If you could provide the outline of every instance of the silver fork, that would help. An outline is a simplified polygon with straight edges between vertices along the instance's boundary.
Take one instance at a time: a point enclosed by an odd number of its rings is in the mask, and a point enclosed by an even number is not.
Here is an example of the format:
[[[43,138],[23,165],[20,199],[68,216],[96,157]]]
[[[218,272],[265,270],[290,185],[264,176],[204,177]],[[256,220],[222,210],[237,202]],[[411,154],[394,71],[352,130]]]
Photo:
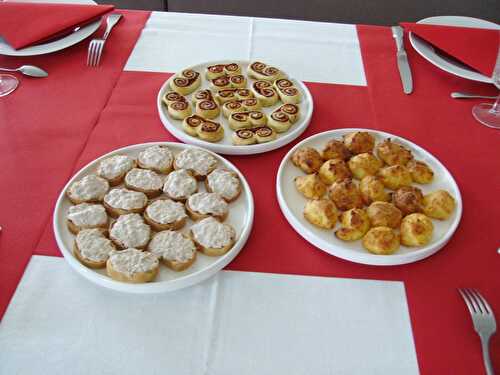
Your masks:
[[[473,289],[458,289],[466,304],[470,312],[475,330],[480,337],[482,346],[483,358],[487,375],[494,375],[494,373],[489,353],[489,341],[492,334],[496,332],[496,322],[493,311],[485,299],[484,299],[479,292]]]
[[[105,43],[112,29],[120,19],[123,15],[115,13],[110,15],[106,19],[106,29],[104,34],[102,38],[98,38],[92,39],[89,45],[87,59],[87,66],[98,66],[101,58]]]

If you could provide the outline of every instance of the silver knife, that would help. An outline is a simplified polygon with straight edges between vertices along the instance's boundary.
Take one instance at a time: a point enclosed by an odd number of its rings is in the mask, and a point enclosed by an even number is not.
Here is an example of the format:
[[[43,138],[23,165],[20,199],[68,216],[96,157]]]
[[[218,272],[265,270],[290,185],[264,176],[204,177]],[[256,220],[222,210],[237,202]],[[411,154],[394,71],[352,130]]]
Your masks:
[[[404,48],[403,39],[403,28],[399,26],[392,26],[392,34],[396,42],[397,50],[397,63],[403,87],[404,94],[410,94],[413,89],[413,85],[411,71],[410,69],[406,52]]]

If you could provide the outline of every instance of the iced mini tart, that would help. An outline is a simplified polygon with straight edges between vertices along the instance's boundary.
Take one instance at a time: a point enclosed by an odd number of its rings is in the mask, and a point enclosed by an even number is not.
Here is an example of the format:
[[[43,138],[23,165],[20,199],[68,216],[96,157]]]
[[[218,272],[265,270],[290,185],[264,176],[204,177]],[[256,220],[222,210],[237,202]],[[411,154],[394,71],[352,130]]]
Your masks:
[[[228,214],[228,204],[221,196],[215,193],[200,192],[190,196],[186,202],[186,210],[191,219],[196,221],[212,216],[221,221],[225,220]]]
[[[172,230],[176,230],[181,228],[186,224],[187,216],[184,205],[182,203],[173,201],[168,199],[158,199],[148,205],[144,213],[144,219],[155,231]]]
[[[163,188],[163,192],[171,199],[176,201],[180,201],[184,202],[188,197],[195,193],[198,189],[198,185],[196,180],[191,173],[184,169],[180,169],[174,171],[169,174],[165,180]]]
[[[176,271],[182,271],[190,267],[194,262],[196,258],[196,247],[192,239],[181,233],[169,230],[166,230],[156,233],[153,237],[148,246],[148,250],[159,257],[166,266]]]
[[[108,225],[108,217],[105,208],[100,204],[81,203],[77,205],[69,207],[67,215],[67,224],[70,231],[74,234],[76,234],[82,230],[87,229],[99,228],[106,229]]]
[[[167,174],[172,170],[172,166],[174,157],[172,153],[168,147],[163,145],[157,145],[148,148],[138,154],[138,163],[139,167],[146,169],[150,169],[158,173]]]
[[[114,188],[104,196],[104,205],[111,217],[115,217],[126,214],[135,213],[142,213],[147,204],[148,200],[147,196],[144,193],[130,190],[123,188]]]
[[[106,263],[107,274],[114,280],[129,283],[144,283],[152,281],[156,278],[159,268],[159,261],[156,255],[149,252],[139,250],[135,248],[130,248],[120,251],[116,251],[112,253]]]
[[[162,189],[163,185],[163,180],[160,175],[155,172],[151,170],[136,168],[134,168],[127,173],[124,180],[125,186],[129,189],[141,192],[145,194],[150,198],[156,197],[161,194]]]
[[[71,202],[75,204],[96,202],[102,202],[105,195],[109,189],[109,184],[107,180],[96,175],[92,174],[84,177],[80,180],[73,183],[69,188],[66,193]]]
[[[213,218],[209,217],[198,222],[191,227],[191,236],[196,245],[198,250],[209,256],[219,256],[224,254],[231,249],[235,242],[235,237],[236,235],[234,229],[228,224],[224,224]]]
[[[177,154],[174,160],[174,167],[176,170],[181,169],[187,169],[193,172],[194,177],[200,180],[204,179],[210,172],[216,168],[217,163],[217,159],[209,153],[207,151],[195,148],[188,148]]]
[[[118,248],[123,249],[131,247],[142,249],[145,248],[150,239],[151,231],[150,226],[145,223],[142,216],[138,214],[128,214],[120,216],[111,226],[110,231],[110,238]]]
[[[238,175],[234,172],[225,169],[217,168],[208,175],[205,181],[205,185],[208,192],[216,193],[228,202],[232,202],[240,195],[241,191],[241,184]]]
[[[101,161],[97,169],[97,174],[101,177],[107,180],[111,186],[114,186],[120,184],[128,171],[137,166],[136,165],[136,161],[129,156],[125,155],[116,155],[107,158]]]
[[[101,229],[84,229],[79,232],[75,239],[73,250],[74,255],[81,263],[90,268],[96,269],[105,267],[105,266],[110,254],[115,250],[115,246],[113,245],[112,241],[105,237]]]

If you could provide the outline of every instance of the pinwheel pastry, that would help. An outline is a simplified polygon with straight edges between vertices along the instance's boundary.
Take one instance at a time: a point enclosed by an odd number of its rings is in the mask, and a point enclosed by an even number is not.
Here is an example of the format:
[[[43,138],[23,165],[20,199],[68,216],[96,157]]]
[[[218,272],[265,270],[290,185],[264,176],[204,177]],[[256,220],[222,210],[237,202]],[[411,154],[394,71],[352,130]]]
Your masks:
[[[115,188],[107,193],[104,198],[104,205],[109,215],[113,217],[117,217],[121,215],[133,213],[142,213],[147,204],[148,198],[143,192],[134,191],[123,188]]]
[[[259,100],[256,98],[248,98],[246,99],[242,99],[242,104],[246,111],[256,111],[261,109],[262,107]]]
[[[187,101],[185,97],[182,95],[174,91],[169,91],[162,97],[162,101],[164,105],[168,107],[171,103],[177,102],[182,101],[180,102],[185,102]]]
[[[235,91],[235,95],[237,99],[242,100],[247,99],[255,97],[250,89],[238,89]]]
[[[163,145],[155,145],[157,146],[152,146],[139,153],[137,162],[139,167],[145,169],[149,169],[154,171],[158,173],[165,174],[169,173],[172,169],[173,159],[174,158],[172,153],[168,147]]]
[[[273,82],[285,76],[286,75],[277,68],[267,65],[261,62],[256,61],[251,63],[248,67],[247,72],[248,76],[257,80],[261,80]]]
[[[108,191],[110,186],[108,181],[103,178],[93,174],[84,177],[80,180],[73,183],[67,190],[66,194],[70,201],[74,204],[98,202],[102,202],[105,195]]]
[[[301,100],[301,96],[300,91],[296,88],[291,80],[284,78],[275,81],[274,86],[282,102],[286,104],[298,104]]]
[[[201,83],[201,78],[199,73],[193,70],[189,69],[185,69],[180,73],[175,76],[170,82],[170,86],[172,90],[182,95],[186,95],[190,94],[200,87]]]
[[[233,144],[238,145],[249,145],[257,143],[257,140],[254,131],[251,129],[240,129],[236,131],[235,131],[232,136],[232,140]]]
[[[169,104],[167,108],[167,111],[170,116],[175,119],[182,120],[191,115],[192,111],[190,106],[188,102],[184,101],[177,101]]]
[[[111,240],[105,237],[102,229],[86,229],[79,232],[76,237],[73,247],[73,252],[76,258],[83,264],[88,267],[93,269],[104,268],[110,255],[115,249],[115,247]]]
[[[205,185],[208,192],[216,193],[229,203],[237,199],[240,194],[242,189],[240,181],[238,176],[236,173],[226,169],[217,168],[208,175],[205,181]]]
[[[271,113],[271,115],[269,116],[267,125],[273,129],[278,133],[282,133],[288,131],[292,124],[288,115],[287,114],[283,112],[278,110]]]
[[[252,128],[262,127],[263,126],[267,125],[267,117],[263,112],[259,111],[250,111],[249,113],[248,111],[249,120],[251,124]]]
[[[229,64],[218,64],[207,67],[206,72],[206,79],[210,80],[226,75],[232,76],[233,75],[241,75],[241,67],[236,63],[231,63]]]
[[[142,251],[135,248],[128,248],[124,250],[112,252],[106,263],[106,268],[108,276],[117,281],[132,283],[144,283],[153,281],[157,276],[159,269],[159,261],[157,256],[147,251]]]
[[[169,199],[159,199],[154,201],[146,207],[144,214],[144,218],[147,224],[149,224],[155,231],[170,230],[177,230],[182,228],[186,223],[187,215],[183,204]]]
[[[225,102],[222,106],[222,110],[223,114],[226,118],[229,118],[231,114],[238,112],[244,112],[245,110],[241,100],[235,100],[237,99]]]
[[[191,237],[195,243],[199,251],[209,256],[219,256],[228,252],[232,247],[234,245],[236,236],[235,231],[232,226],[220,222],[212,217],[208,217],[198,222],[191,227]]]
[[[82,230],[87,229],[95,229],[93,228],[107,229],[108,223],[108,217],[105,208],[100,204],[82,203],[69,208],[67,214],[67,221],[68,229],[74,234],[76,234]]]
[[[196,130],[199,138],[209,142],[217,142],[224,138],[224,129],[221,124],[213,121],[205,120],[201,124]]]
[[[210,81],[213,88],[218,91],[226,89],[232,88],[231,82],[229,76],[224,75],[216,78]]]
[[[127,214],[119,216],[117,220],[110,226],[110,238],[119,249],[124,249],[132,247],[140,249],[144,249],[150,240],[151,231],[150,226],[145,223],[142,216],[138,214]]]
[[[199,90],[193,94],[192,99],[193,104],[196,106],[196,104],[200,101],[207,100],[211,101],[215,101],[214,97],[210,89],[201,89],[203,90]]]
[[[236,88],[241,89],[246,87],[247,83],[247,81],[244,75],[238,74],[239,75],[235,75],[229,76],[229,78],[230,84],[232,88]]]
[[[191,266],[196,259],[196,247],[192,239],[181,233],[169,230],[165,230],[155,234],[148,245],[148,250],[159,258],[169,268],[177,272],[185,270]]]
[[[276,139],[277,135],[275,131],[271,128],[267,126],[262,126],[264,127],[259,127],[255,129],[254,128],[255,137],[258,143],[264,143],[272,141]]]
[[[107,180],[111,186],[119,185],[123,180],[127,172],[136,167],[136,161],[129,156],[125,155],[116,155],[107,158],[101,161],[98,166],[97,170],[97,174],[101,177]]]
[[[221,104],[223,104],[229,101],[238,100],[237,91],[241,91],[240,90],[234,89],[221,89],[223,90],[218,90],[215,96],[216,101]],[[248,89],[243,89],[246,90]]]
[[[200,126],[205,120],[204,118],[197,115],[193,115],[186,117],[183,121],[182,126],[184,131],[188,134],[192,136],[198,136],[198,129]]]
[[[272,106],[277,103],[279,99],[278,95],[270,82],[262,80],[253,82],[252,86],[252,90],[254,95],[260,102],[262,106],[267,107]]]
[[[199,192],[190,196],[186,202],[186,210],[190,218],[196,221],[212,216],[220,221],[225,221],[229,211],[227,202],[217,193]]]
[[[277,109],[277,111],[280,111],[288,115],[289,119],[292,124],[296,122],[298,119],[300,115],[300,109],[298,105],[294,104],[284,104]]]
[[[127,173],[124,180],[125,187],[129,189],[141,192],[147,195],[148,198],[152,198],[157,196],[161,194],[163,183],[163,181],[159,174],[151,170],[136,168],[134,168]]]
[[[219,114],[220,112],[218,104],[215,101],[207,99],[203,99],[205,100],[200,100],[196,102],[195,107],[195,112],[197,115],[202,117],[206,119],[212,119],[216,118]]]
[[[208,174],[216,168],[217,164],[217,159],[208,152],[204,150],[195,148],[187,148],[175,156],[174,163],[174,169],[186,169],[192,171],[194,177],[199,180],[203,180]]]
[[[246,128],[250,128],[252,127],[248,112],[235,112],[230,115],[228,121],[229,125],[231,129],[236,131],[237,130]]]

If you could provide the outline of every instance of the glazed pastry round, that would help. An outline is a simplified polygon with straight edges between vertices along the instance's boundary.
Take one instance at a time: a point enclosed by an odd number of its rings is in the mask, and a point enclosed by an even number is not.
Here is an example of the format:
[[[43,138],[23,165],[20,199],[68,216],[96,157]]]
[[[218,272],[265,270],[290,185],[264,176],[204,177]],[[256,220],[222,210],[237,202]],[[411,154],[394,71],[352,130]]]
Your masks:
[[[321,199],[325,194],[327,190],[327,187],[323,181],[319,177],[317,173],[313,173],[308,175],[295,177],[294,182],[297,189],[305,197],[309,199]]]
[[[106,229],[108,225],[108,217],[105,208],[100,204],[81,203],[77,205],[69,207],[67,215],[67,224],[70,231],[74,234],[76,234],[82,230],[87,229],[99,228]]]
[[[404,217],[409,214],[423,211],[423,194],[421,190],[413,186],[409,186],[407,187],[402,187],[395,191],[392,195],[392,202],[397,208],[401,210]]]
[[[385,190],[384,186],[379,176],[365,176],[361,181],[359,187],[364,202],[368,205],[376,201],[381,201],[388,202],[390,199],[389,194]]]
[[[243,112],[245,109],[241,101],[239,100],[234,100],[226,102],[225,102],[222,107],[222,111],[224,116],[227,118],[232,114],[238,112]]]
[[[335,182],[344,180],[352,177],[350,170],[344,160],[338,159],[331,159],[323,163],[319,170],[319,176],[324,183],[329,185]]]
[[[228,76],[221,76],[211,80],[211,84],[213,88],[220,91],[221,90],[227,89],[231,88],[231,84],[230,80]]]
[[[177,154],[174,160],[174,169],[187,169],[192,171],[195,178],[200,179],[204,179],[210,172],[216,168],[217,164],[217,159],[205,150],[194,148],[188,148]]]
[[[379,255],[389,255],[395,253],[399,249],[400,245],[400,240],[398,235],[391,228],[383,226],[371,228],[366,234],[363,238],[362,243],[366,250],[367,250],[371,253]]]
[[[152,281],[156,278],[159,268],[159,261],[156,255],[149,252],[139,250],[135,248],[129,248],[125,250],[112,252],[106,264],[107,273],[113,280],[130,283],[144,283]]]
[[[207,191],[212,193],[216,193],[228,202],[232,202],[240,195],[241,191],[241,184],[238,175],[234,172],[225,169],[217,168],[208,175],[205,183]]]
[[[316,226],[320,228],[329,229],[334,229],[339,213],[335,205],[331,200],[327,199],[315,199],[313,200],[308,200],[304,209],[304,217],[307,221]]]
[[[224,129],[219,123],[206,120],[197,128],[197,134],[199,138],[209,142],[217,142],[224,138]]]
[[[242,104],[246,111],[256,111],[261,109],[262,108],[258,99],[256,98],[250,98],[242,100]]]
[[[115,250],[115,246],[113,245],[112,241],[105,237],[102,230],[98,229],[86,229],[80,231],[76,236],[73,248],[73,252],[75,256],[81,263],[90,268],[96,269],[105,267],[105,266],[110,254]]]
[[[128,214],[119,216],[117,220],[110,226],[110,238],[120,250],[132,247],[141,249],[145,248],[150,239],[151,231],[150,226],[145,223],[142,216],[138,214]]]
[[[443,190],[439,190],[426,195],[423,198],[423,210],[426,215],[432,218],[440,220],[444,220],[448,219],[451,215],[455,207],[455,200],[447,191]]]
[[[197,137],[198,135],[198,129],[205,120],[204,118],[197,115],[191,115],[191,116],[184,118],[182,126],[184,131],[189,135]]]
[[[277,109],[277,111],[280,111],[288,115],[292,123],[294,123],[298,120],[300,110],[298,105],[294,104],[284,104]]]
[[[162,178],[155,172],[151,170],[146,169],[134,168],[127,173],[124,180],[125,187],[129,189],[141,192],[147,195],[148,198],[152,198],[157,196],[161,194],[163,183]]]
[[[245,76],[239,74],[237,75],[233,75],[229,77],[231,87],[236,88],[245,88],[247,84],[247,82]]]
[[[190,69],[186,69],[179,74],[174,77],[170,82],[170,87],[171,85],[172,90],[182,95],[187,95],[193,92],[200,87],[201,83],[201,78],[199,73],[194,71]]]
[[[101,177],[107,180],[112,187],[121,183],[127,172],[136,167],[136,161],[130,157],[126,155],[116,155],[107,158],[101,161],[98,166],[97,170],[97,174]]]
[[[140,168],[146,169],[150,169],[158,173],[162,173],[164,174],[169,173],[172,169],[173,160],[174,158],[172,153],[168,147],[163,145],[158,145],[150,147],[139,153],[138,158],[138,164]]]
[[[206,255],[213,256],[219,256],[228,252],[234,244],[236,235],[234,230],[230,225],[221,223],[212,217],[208,217],[194,224],[191,228],[191,236],[198,249]]]
[[[80,180],[73,183],[67,190],[66,194],[72,203],[77,204],[87,202],[87,203],[96,202],[101,202],[109,189],[109,182],[105,179],[96,175],[91,174],[84,177]]]
[[[334,183],[329,187],[328,192],[329,196],[339,209],[345,211],[354,208],[362,208],[364,204],[359,190],[355,183],[350,179],[344,179]]]
[[[432,222],[428,217],[423,214],[419,213],[414,213],[403,218],[400,229],[401,233],[401,242],[403,245],[412,247],[415,246],[422,246],[427,245],[431,241],[433,234],[433,230],[434,228]]]
[[[366,210],[368,216],[372,227],[376,227],[380,226],[389,227],[395,229],[399,227],[403,216],[401,212],[397,207],[390,203],[377,201],[372,203]]]
[[[200,90],[193,94],[192,99],[192,100],[195,105],[200,101],[205,100],[214,101],[214,98],[212,94],[211,90],[207,89],[202,89],[204,90]]]
[[[310,173],[318,172],[320,168],[323,164],[323,159],[317,150],[311,147],[302,147],[297,150],[293,153],[291,160],[293,164],[299,168],[305,173],[309,174]]]
[[[191,219],[197,221],[211,216],[221,221],[225,220],[228,214],[228,204],[221,196],[215,193],[201,192],[191,195],[186,202],[186,210]]]
[[[251,111],[248,113],[250,122],[252,127],[259,127],[266,126],[267,124],[267,117],[263,112],[259,111]]]
[[[351,157],[351,154],[343,142],[335,139],[331,139],[333,140],[328,141],[322,151],[321,155],[325,160],[334,159],[340,159],[346,161]]]
[[[259,99],[262,106],[267,107],[272,106],[277,103],[279,98],[271,83],[266,81],[256,81],[252,84],[252,88],[255,98]]]
[[[206,119],[212,119],[216,118],[219,114],[220,112],[219,107],[215,101],[207,100],[201,100],[196,103],[196,108],[195,110],[196,114]]]
[[[367,232],[370,227],[370,221],[366,213],[363,209],[358,208],[354,208],[346,211],[342,213],[341,217],[341,221],[342,227],[335,231],[336,237],[344,241],[353,241],[361,239]]]
[[[162,103],[168,107],[168,105],[174,102],[179,102],[177,101],[185,102],[186,100],[186,98],[180,94],[174,91],[168,91],[162,98]]]
[[[271,128],[267,126],[265,126],[254,129],[254,133],[257,141],[259,143],[264,143],[272,141],[276,139],[277,135],[275,131]]]
[[[410,160],[406,166],[410,173],[413,181],[420,184],[428,184],[433,181],[434,173],[430,167],[425,163],[420,161]]]
[[[217,65],[208,66],[206,69],[206,77],[209,81],[214,79],[225,75],[225,65],[223,64],[215,64]]]
[[[179,169],[172,172],[166,178],[164,183],[163,190],[166,195],[173,200],[178,201],[185,201],[188,197],[196,192],[198,188],[197,181],[187,170],[183,169]]]
[[[371,153],[373,150],[375,142],[374,137],[370,133],[366,132],[358,131],[360,132],[354,132],[344,136],[343,140],[345,145],[350,152],[355,155],[362,153]]]
[[[230,115],[228,121],[229,125],[232,130],[237,130],[246,128],[250,128],[252,126],[250,121],[248,112],[235,112]]]
[[[405,166],[413,157],[411,151],[396,143],[392,142],[390,138],[388,138],[381,143],[377,145],[377,154],[379,158],[383,160],[386,164],[391,165],[400,165]]]
[[[233,144],[238,145],[249,145],[254,144],[257,142],[254,131],[250,129],[239,129],[233,133],[232,138]]]
[[[237,100],[238,99],[236,95],[236,89],[222,89],[224,90],[219,90],[215,96],[216,100],[221,104],[223,104],[229,101]]]
[[[165,230],[154,235],[148,246],[148,250],[162,260],[165,265],[175,271],[182,271],[190,267],[194,262],[196,258],[196,247],[192,239],[178,232],[169,230]]]
[[[123,188],[114,188],[104,196],[104,205],[110,216],[115,217],[126,214],[135,213],[142,213],[142,212],[147,204],[147,197],[144,193],[130,190]]]
[[[412,182],[411,174],[404,166],[397,164],[395,165],[387,166],[380,169],[379,174],[383,183],[385,187],[392,190],[396,190],[404,186],[410,186]]]
[[[175,119],[182,120],[191,115],[192,111],[190,106],[189,103],[185,102],[173,102],[168,105],[167,111],[171,117]]]
[[[383,163],[372,154],[370,153],[362,153],[354,156],[348,161],[348,165],[354,177],[360,180],[364,177],[368,175],[376,175],[380,168],[382,167]]]
[[[183,204],[182,203],[167,199],[158,199],[148,205],[144,213],[144,219],[155,231],[170,230],[176,230],[182,228],[186,223],[187,215]]]
[[[240,89],[236,90],[235,94],[237,99],[242,100],[247,99],[255,97],[250,89],[243,88],[245,89]]]

